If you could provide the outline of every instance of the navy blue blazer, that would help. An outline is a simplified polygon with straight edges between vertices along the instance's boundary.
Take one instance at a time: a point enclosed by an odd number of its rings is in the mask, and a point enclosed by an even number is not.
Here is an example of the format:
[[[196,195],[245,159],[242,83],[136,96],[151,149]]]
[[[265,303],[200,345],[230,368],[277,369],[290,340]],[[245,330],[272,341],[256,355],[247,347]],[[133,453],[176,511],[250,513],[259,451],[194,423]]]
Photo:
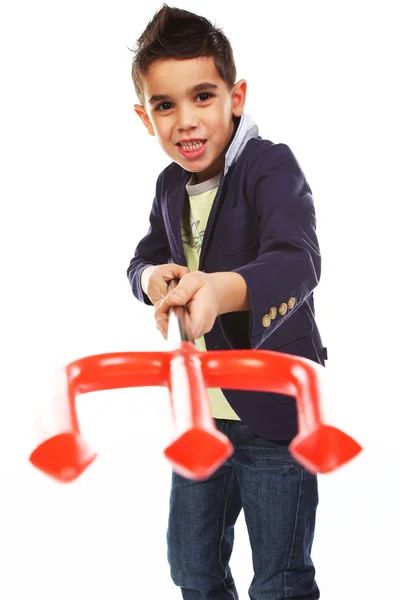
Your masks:
[[[221,175],[220,185],[211,210],[205,233],[200,257],[199,270],[206,272],[235,271],[243,276],[248,287],[251,311],[228,313],[218,317],[211,331],[204,336],[208,350],[243,349],[267,349],[302,356],[324,365],[324,350],[315,319],[313,291],[320,279],[321,259],[316,232],[316,222],[312,192],[294,155],[287,145],[255,137],[248,141],[236,162]],[[151,301],[142,291],[140,281],[142,271],[148,266],[172,262],[186,266],[181,234],[181,217],[183,205],[187,195],[186,186],[192,174],[173,162],[158,176],[148,232],[139,243],[127,271],[134,297],[151,306]],[[267,439],[281,440],[294,438],[298,430],[296,405],[294,397],[269,393],[223,389],[224,395],[241,420],[255,433]],[[289,307],[269,322],[268,315],[270,310],[289,303]]]

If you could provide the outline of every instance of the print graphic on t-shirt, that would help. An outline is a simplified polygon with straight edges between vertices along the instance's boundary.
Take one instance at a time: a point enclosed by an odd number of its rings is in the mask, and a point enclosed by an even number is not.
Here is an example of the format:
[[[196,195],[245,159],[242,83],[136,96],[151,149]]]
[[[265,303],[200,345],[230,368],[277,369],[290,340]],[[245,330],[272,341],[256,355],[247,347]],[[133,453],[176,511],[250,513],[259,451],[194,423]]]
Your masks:
[[[196,251],[199,256],[201,251],[203,241],[204,233],[205,229],[200,229],[200,220],[194,220],[190,219],[190,229],[188,229],[183,226],[181,227],[182,233],[182,242],[190,247]]]
[[[204,236],[213,202],[217,192],[217,186],[192,196],[189,194],[183,205],[181,219],[181,231],[183,247],[187,266],[190,272],[198,271],[204,238]],[[208,388],[207,390],[210,402],[212,416],[215,418],[240,420],[239,416],[237,415],[229,404],[220,388]],[[195,340],[195,346],[200,351],[207,351],[204,335],[200,338]]]

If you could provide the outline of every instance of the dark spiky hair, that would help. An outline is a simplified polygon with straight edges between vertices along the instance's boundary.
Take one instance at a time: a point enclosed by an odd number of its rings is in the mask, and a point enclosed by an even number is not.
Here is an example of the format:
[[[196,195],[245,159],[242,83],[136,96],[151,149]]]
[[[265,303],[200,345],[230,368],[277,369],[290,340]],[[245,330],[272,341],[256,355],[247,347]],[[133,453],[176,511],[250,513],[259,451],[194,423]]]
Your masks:
[[[144,102],[142,79],[146,75],[151,64],[158,60],[174,59],[179,60],[191,59],[201,57],[213,57],[216,69],[231,91],[236,79],[236,69],[232,49],[229,41],[221,29],[216,28],[209,20],[190,12],[163,4],[161,8],[155,15],[137,41],[132,64],[132,77],[137,97],[143,106]]]

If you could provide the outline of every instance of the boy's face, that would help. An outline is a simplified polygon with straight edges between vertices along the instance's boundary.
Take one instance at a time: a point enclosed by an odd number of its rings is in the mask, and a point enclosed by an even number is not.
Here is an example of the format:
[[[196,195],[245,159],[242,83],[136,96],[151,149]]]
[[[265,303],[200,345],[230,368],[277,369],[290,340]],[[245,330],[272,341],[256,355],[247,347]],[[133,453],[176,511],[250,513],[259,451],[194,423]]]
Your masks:
[[[234,129],[233,116],[242,116],[246,95],[246,81],[240,80],[230,91],[226,83],[221,78],[215,66],[213,58],[202,57],[194,59],[157,61],[150,66],[148,74],[143,80],[144,106],[135,105],[135,111],[139,116],[150,134],[157,137],[166,154],[186,170],[195,174],[199,183],[216,175],[223,169],[225,154],[233,135]],[[184,145],[185,140],[192,140],[191,145]]]

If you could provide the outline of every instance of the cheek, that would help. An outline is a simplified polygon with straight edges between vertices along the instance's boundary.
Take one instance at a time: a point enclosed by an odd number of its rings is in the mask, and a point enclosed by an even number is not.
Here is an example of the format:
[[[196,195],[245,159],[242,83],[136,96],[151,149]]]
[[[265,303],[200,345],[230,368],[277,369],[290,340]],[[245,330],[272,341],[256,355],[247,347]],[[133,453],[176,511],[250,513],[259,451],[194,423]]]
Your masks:
[[[153,127],[157,137],[160,141],[167,141],[170,136],[170,129],[167,122],[165,120],[163,121],[154,121],[153,123]]]
[[[228,135],[231,124],[232,114],[232,108],[230,102],[226,102],[221,106],[220,106],[217,114],[215,114],[214,120],[214,130],[218,132],[222,136]]]

